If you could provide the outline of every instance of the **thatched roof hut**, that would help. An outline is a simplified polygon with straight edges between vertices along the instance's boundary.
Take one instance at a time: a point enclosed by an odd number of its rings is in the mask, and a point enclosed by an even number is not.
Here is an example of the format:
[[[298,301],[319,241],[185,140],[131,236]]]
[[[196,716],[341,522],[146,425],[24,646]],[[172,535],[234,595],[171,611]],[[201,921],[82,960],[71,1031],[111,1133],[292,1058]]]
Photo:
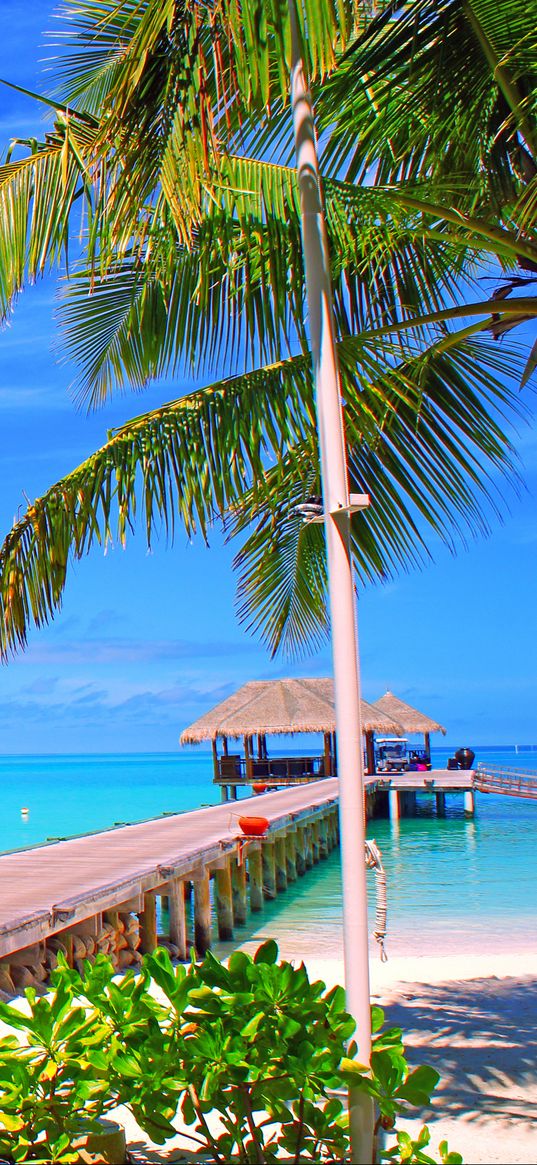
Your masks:
[[[388,690],[384,696],[373,703],[372,707],[384,713],[398,721],[402,725],[405,734],[423,734],[427,737],[430,733],[441,732],[444,736],[447,730],[440,724],[397,697]]]
[[[251,681],[181,732],[180,744],[192,744],[207,740],[284,734],[315,733],[333,733],[336,729],[333,681],[327,678],[305,678],[265,681]],[[388,711],[361,701],[363,732],[377,731],[399,736],[404,735],[405,729]]]

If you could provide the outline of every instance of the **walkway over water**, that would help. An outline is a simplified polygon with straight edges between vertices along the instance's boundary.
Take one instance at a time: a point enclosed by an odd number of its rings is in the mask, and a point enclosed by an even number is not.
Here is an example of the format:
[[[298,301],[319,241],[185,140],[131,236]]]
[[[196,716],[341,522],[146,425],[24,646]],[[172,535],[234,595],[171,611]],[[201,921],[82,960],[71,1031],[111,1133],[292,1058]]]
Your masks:
[[[485,793],[492,793],[530,799],[537,800],[537,772],[526,770],[513,769],[509,767],[484,765],[479,764],[475,774],[474,786],[476,790]]]
[[[269,820],[268,845],[277,835],[315,821],[337,806],[338,784],[336,779],[326,779],[318,783],[259,796],[253,801],[214,806],[0,856],[0,957],[34,944],[66,928],[108,910],[144,911],[146,896],[156,891],[167,896],[171,883],[193,881],[202,878],[240,852],[239,816],[260,815]]]

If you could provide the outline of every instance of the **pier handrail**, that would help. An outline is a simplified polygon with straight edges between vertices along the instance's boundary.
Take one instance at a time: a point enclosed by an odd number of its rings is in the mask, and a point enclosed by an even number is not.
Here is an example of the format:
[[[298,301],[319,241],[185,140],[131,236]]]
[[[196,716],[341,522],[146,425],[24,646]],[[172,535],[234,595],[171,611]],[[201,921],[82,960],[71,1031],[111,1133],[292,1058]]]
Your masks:
[[[537,800],[537,771],[522,770],[504,766],[492,765],[480,762],[475,770],[474,785],[477,790],[484,793],[495,793],[528,798]]]

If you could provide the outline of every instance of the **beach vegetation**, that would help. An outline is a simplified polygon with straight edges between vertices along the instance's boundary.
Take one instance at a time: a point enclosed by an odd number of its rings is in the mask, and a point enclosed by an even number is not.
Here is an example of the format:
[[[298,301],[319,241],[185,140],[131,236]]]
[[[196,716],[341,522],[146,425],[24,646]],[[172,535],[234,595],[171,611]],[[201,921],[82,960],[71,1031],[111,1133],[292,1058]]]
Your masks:
[[[174,0],[65,0],[63,39],[54,64],[55,91],[40,99],[54,120],[41,141],[15,141],[0,171],[0,311],[8,313],[24,283],[60,267],[61,352],[78,367],[76,397],[89,407],[99,407],[119,388],[143,389],[152,380],[192,374],[208,383],[122,425],[91,457],[29,505],[0,548],[0,648],[4,655],[25,643],[29,625],[45,623],[61,605],[71,555],[78,559],[97,543],[124,540],[140,515],[148,543],[163,530],[171,539],[177,526],[204,537],[216,521],[237,544],[239,618],[270,647],[295,652],[317,643],[327,630],[325,552],[322,527],[303,523],[296,507],[321,490],[312,372],[303,283],[299,199],[294,167],[289,92],[290,39],[288,7],[263,0],[180,5]],[[352,526],[353,552],[359,582],[368,582],[426,562],[439,539],[452,548],[487,530],[492,517],[503,512],[502,472],[515,477],[516,456],[506,430],[523,408],[512,376],[528,380],[536,363],[535,349],[521,358],[497,338],[537,315],[532,287],[537,273],[536,208],[535,29],[532,6],[480,0],[402,0],[397,4],[299,2],[297,14],[321,138],[322,166],[351,491],[371,493],[373,503]]]
[[[405,1056],[401,1029],[385,1027],[382,1008],[372,1008],[373,1050],[370,1069],[357,1062],[353,1020],[346,1010],[343,988],[328,990],[322,981],[310,981],[306,968],[278,960],[278,945],[269,939],[252,956],[238,950],[224,964],[209,952],[201,962],[174,966],[163,948],[145,957],[140,975],[129,971],[119,980],[107,956],[85,963],[82,976],[60,955],[50,994],[37,999],[34,989],[26,989],[27,1010],[1,1003],[0,1018],[8,1032],[0,1042],[0,1152],[11,1161],[74,1161],[82,1124],[89,1131],[99,1131],[98,1119],[120,1103],[128,1107],[148,1137],[163,1145],[180,1130],[199,1153],[219,1165],[229,1161],[262,1163],[280,1160],[342,1162],[348,1159],[349,1141],[345,1088],[360,1089],[375,1099],[378,1130],[393,1130],[394,1144],[382,1151],[387,1161],[427,1162],[428,1129],[424,1129],[415,1140],[397,1128],[397,1119],[427,1105],[440,1077],[435,1069],[424,1065],[411,1069]],[[444,1147],[440,1159],[454,1165],[462,1159]]]
[[[0,1002],[0,1019],[5,1033],[0,1039],[0,1159],[12,1161],[64,1162],[79,1159],[75,1146],[82,1135],[100,1131],[99,1119],[114,1103],[107,1076],[108,1062],[108,1032],[106,1022],[96,1009],[89,1009],[73,1000],[72,985],[67,976],[59,973],[51,996],[38,997],[34,988],[26,988],[26,1009]]]

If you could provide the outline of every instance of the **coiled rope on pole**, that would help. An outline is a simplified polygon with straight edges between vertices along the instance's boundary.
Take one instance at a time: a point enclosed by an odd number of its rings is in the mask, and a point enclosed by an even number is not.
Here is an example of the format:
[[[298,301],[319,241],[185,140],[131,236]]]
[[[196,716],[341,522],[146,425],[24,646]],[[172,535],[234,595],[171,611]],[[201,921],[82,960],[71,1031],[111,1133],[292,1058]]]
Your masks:
[[[381,961],[386,962],[388,957],[386,953],[384,945],[387,929],[387,878],[382,862],[381,853],[374,840],[365,840],[365,849],[366,864],[368,869],[373,869],[376,877],[376,908],[374,937],[379,944]]]

